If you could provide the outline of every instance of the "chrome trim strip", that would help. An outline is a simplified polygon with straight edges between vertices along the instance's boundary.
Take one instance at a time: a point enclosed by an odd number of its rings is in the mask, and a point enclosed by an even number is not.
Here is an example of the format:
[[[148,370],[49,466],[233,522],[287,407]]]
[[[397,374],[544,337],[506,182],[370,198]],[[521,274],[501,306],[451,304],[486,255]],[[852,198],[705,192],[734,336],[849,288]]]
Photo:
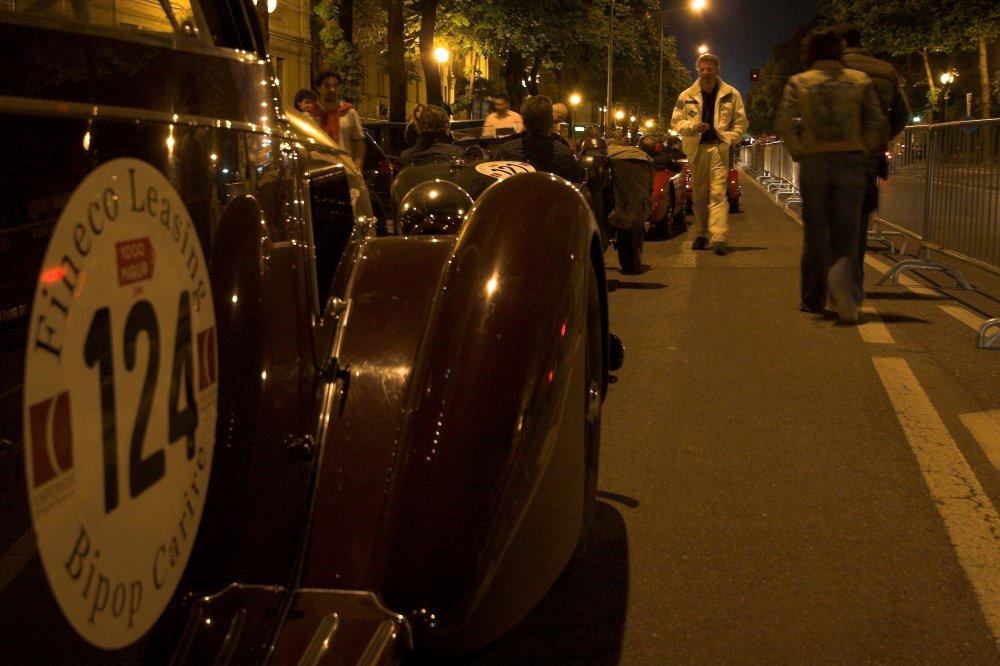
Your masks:
[[[340,619],[335,612],[322,618],[318,625],[316,630],[298,662],[298,666],[317,666],[322,660],[329,648],[333,637],[339,628]]]
[[[143,121],[170,124],[224,129],[256,133],[272,134],[275,130],[270,126],[261,124],[184,114],[173,114],[145,109],[107,105],[96,105],[84,103],[9,96],[0,96],[0,113],[10,113],[56,117],[118,120],[129,122],[139,122]],[[280,119],[285,120],[283,114]]]
[[[384,659],[390,648],[396,635],[395,624],[390,620],[386,620],[379,625],[358,661],[359,664],[378,664],[385,663]]]

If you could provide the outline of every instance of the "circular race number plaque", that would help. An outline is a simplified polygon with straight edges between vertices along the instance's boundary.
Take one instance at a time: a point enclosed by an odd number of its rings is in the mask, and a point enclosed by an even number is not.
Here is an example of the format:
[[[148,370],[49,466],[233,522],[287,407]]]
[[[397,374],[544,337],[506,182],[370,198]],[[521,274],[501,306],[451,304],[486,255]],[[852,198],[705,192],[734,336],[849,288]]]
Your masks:
[[[36,287],[26,352],[24,395],[25,466],[31,513],[41,559],[52,592],[69,623],[91,644],[107,649],[125,647],[144,635],[161,615],[178,584],[194,544],[206,496],[214,444],[218,394],[214,313],[206,264],[197,233],[178,193],[155,167],[136,159],[115,159],[91,172],[73,193],[54,228]]]
[[[501,180],[507,177],[521,173],[535,172],[534,166],[526,162],[514,161],[489,161],[476,164],[476,171],[482,174]]]

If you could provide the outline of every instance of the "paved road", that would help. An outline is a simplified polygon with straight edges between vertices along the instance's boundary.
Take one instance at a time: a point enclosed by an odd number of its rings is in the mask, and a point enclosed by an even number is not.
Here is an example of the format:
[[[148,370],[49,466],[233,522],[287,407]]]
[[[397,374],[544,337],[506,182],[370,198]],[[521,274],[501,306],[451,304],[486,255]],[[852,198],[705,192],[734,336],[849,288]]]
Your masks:
[[[623,276],[609,250],[612,324],[625,341],[628,355],[604,409],[600,512],[583,550],[533,615],[507,639],[465,662],[480,664],[1000,664],[1000,490],[1000,352],[975,349],[975,324],[1000,313],[997,301],[989,295],[958,293],[945,275],[939,287],[874,286],[876,277],[899,258],[870,255],[868,296],[860,327],[849,327],[796,310],[801,227],[751,182],[744,183],[743,212],[732,217],[731,254],[725,257],[689,249],[695,233],[646,244],[645,273]]]

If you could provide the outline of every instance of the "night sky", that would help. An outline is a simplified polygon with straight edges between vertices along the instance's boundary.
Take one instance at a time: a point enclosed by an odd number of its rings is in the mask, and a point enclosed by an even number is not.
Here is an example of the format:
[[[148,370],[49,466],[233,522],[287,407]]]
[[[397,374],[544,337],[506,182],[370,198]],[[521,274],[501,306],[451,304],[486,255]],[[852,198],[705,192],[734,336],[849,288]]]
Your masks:
[[[666,34],[676,35],[678,43],[678,53],[682,62],[694,75],[694,63],[697,57],[697,47],[704,43],[721,59],[721,78],[740,90],[745,100],[750,90],[750,68],[762,68],[770,58],[772,45],[789,38],[798,26],[808,22],[818,14],[819,0],[707,0],[708,7],[700,18],[687,9],[689,0],[663,0],[665,10]]]

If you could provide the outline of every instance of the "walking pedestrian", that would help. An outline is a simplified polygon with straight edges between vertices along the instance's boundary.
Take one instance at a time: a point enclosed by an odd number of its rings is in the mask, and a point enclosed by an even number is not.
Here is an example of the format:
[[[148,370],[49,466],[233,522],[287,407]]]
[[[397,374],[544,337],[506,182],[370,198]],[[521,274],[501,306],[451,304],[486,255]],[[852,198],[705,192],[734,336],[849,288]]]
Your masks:
[[[885,180],[888,176],[888,159],[886,155],[889,142],[905,128],[909,118],[909,107],[899,83],[899,75],[891,63],[875,58],[871,52],[861,46],[862,38],[860,28],[853,24],[839,24],[831,28],[842,40],[842,61],[847,67],[866,73],[871,80],[888,121],[885,139],[874,154],[870,155],[866,167],[866,191],[863,203],[859,229],[859,257],[856,276],[860,288],[863,289],[864,255],[866,254],[870,214],[878,208],[879,179]]]
[[[671,128],[682,137],[683,152],[689,156],[689,165],[693,182],[693,210],[700,232],[691,247],[696,250],[708,249],[711,245],[718,256],[727,254],[728,217],[729,211],[726,195],[730,147],[738,143],[748,125],[740,92],[719,78],[721,61],[714,54],[704,53],[696,61],[697,81],[679,95],[672,114]]]
[[[801,260],[800,311],[822,314],[829,299],[841,323],[856,324],[863,293],[856,280],[860,218],[865,191],[866,163],[884,141],[886,121],[870,78],[862,72],[846,68],[841,60],[841,39],[834,31],[819,29],[809,33],[803,41],[802,62],[807,71],[791,76],[786,84],[774,124],[794,159],[800,163],[800,189],[802,197],[803,249]]]

